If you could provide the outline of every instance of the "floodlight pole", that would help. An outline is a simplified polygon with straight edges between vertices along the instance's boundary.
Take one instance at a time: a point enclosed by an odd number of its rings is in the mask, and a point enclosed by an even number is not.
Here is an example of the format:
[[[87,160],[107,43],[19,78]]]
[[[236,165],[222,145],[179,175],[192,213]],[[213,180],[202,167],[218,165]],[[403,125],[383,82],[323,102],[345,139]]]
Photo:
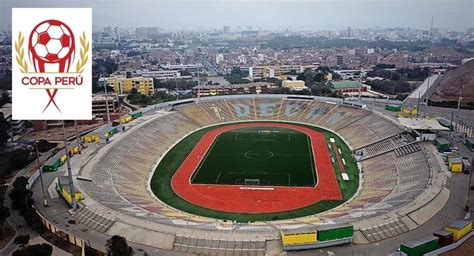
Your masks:
[[[176,100],[179,100],[179,95],[178,88],[177,77],[175,77],[175,84],[176,96]]]
[[[106,108],[107,119],[107,123],[110,123],[110,116],[108,102],[108,93],[107,89],[108,85],[106,81],[104,83],[105,92]]]
[[[198,82],[197,80],[198,84],[197,82],[198,90],[198,101],[199,103],[200,95],[200,79],[199,72],[198,70],[197,76],[198,80],[197,78]]]
[[[72,175],[71,167],[70,158],[67,146],[67,137],[66,133],[64,120],[62,120],[62,126],[64,142],[64,148],[66,156],[67,168],[68,174],[69,190],[71,197],[71,201],[72,209],[74,212],[77,208],[75,194],[73,182]]]
[[[428,76],[427,85],[424,96],[424,104],[423,108],[425,113],[425,118],[426,116],[427,108],[427,104],[428,98],[427,100],[428,95],[426,94],[428,94],[428,90],[430,86],[431,80],[431,69],[432,68],[428,67]]]
[[[472,177],[472,167],[474,164],[474,156],[471,160],[471,169],[468,171],[470,172],[469,177],[468,187],[466,200],[465,205],[465,209],[466,211],[470,211],[471,208],[470,203],[471,203],[470,196],[471,187]]]
[[[453,129],[453,123],[454,109],[451,114],[450,124],[449,129],[448,138],[450,141],[452,145],[451,133]]]
[[[39,174],[41,185],[42,190],[43,204],[45,207],[48,206],[48,202],[45,193],[44,184],[42,175],[42,171],[40,163],[39,154],[38,145],[38,141],[35,141],[35,146],[37,162]]]
[[[419,117],[420,103],[421,93],[420,90],[418,94],[417,109],[417,119]]]
[[[362,87],[363,86],[362,81],[362,71],[361,69],[360,76],[360,80],[359,78],[360,82],[359,89],[358,100],[360,104],[361,99]]]
[[[459,92],[458,101],[457,109],[459,112],[460,108],[460,107],[462,99],[463,85],[464,87],[463,81],[461,78],[460,88]]]
[[[79,133],[77,124],[77,120],[74,120],[75,131],[76,133],[76,138],[79,148],[79,153],[81,153],[82,147],[82,143]]]

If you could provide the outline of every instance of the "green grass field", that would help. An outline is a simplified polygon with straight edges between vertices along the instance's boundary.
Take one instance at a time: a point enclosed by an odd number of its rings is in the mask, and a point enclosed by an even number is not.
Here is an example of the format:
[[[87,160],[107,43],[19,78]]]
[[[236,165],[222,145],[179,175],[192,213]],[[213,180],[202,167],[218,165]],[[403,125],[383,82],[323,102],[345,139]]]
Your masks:
[[[324,133],[327,142],[329,142],[329,138],[334,138],[338,147],[341,149],[342,155],[346,162],[345,169],[350,178],[350,181],[343,181],[341,176],[340,169],[336,162],[335,167],[336,175],[343,197],[343,201],[324,201],[302,208],[296,210],[274,213],[248,214],[232,213],[207,209],[190,203],[182,199],[174,193],[171,187],[171,178],[175,172],[202,136],[207,132],[223,125],[218,125],[199,130],[189,135],[182,140],[165,155],[157,167],[150,184],[152,190],[159,199],[165,203],[177,209],[198,215],[227,220],[234,220],[240,222],[247,222],[277,220],[295,218],[314,214],[328,210],[341,204],[352,197],[357,190],[359,185],[359,175],[356,163],[353,161],[350,150],[344,142],[335,134],[326,130],[311,126],[301,125],[315,130]],[[334,150],[330,150],[330,153],[335,159]],[[290,195],[288,200],[292,200]]]
[[[199,184],[253,185],[292,186],[315,186],[316,180],[310,138],[305,134],[291,129],[271,127],[252,127],[238,129],[222,133],[215,140],[201,163],[191,177],[191,182]]]

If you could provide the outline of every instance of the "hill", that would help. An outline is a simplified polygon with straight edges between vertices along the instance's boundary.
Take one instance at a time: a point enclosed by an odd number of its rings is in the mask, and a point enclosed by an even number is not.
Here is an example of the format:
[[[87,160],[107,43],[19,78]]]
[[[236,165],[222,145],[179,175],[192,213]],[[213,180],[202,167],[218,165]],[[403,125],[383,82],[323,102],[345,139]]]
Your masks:
[[[462,105],[465,106],[470,102],[474,107],[474,59],[457,68],[449,71],[444,75],[437,81],[436,89],[430,99],[433,102],[439,102],[456,101],[457,103],[459,92],[460,87],[462,79],[464,86],[462,96]]]

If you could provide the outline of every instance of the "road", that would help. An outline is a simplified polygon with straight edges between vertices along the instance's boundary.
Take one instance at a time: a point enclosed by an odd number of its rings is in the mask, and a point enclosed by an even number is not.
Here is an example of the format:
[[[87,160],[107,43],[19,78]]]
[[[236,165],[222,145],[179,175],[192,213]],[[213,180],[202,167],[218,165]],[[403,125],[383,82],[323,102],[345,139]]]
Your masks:
[[[424,95],[432,91],[432,90],[429,89],[433,89],[432,86],[438,78],[440,76],[436,74],[434,74],[429,77],[425,79],[423,83],[418,87],[405,99],[404,104],[406,106],[413,106],[417,105],[418,101],[418,98],[421,98],[420,102],[422,102],[425,97]]]
[[[12,185],[16,178],[22,176],[26,175],[29,171],[37,166],[35,160],[23,169],[19,171],[12,178],[9,183],[10,184],[5,195],[4,205],[8,207],[10,211],[10,216],[7,220],[12,227],[16,232],[16,236],[20,235],[29,234],[30,236],[30,244],[47,243],[40,235],[33,230],[25,223],[24,219],[20,216],[18,211],[13,210],[11,206],[11,200],[9,196],[8,196],[12,188]],[[11,242],[0,252],[1,255],[11,255],[18,247],[15,243]],[[53,247],[53,255],[69,255],[68,253],[54,246]],[[51,152],[47,152],[40,155],[40,162],[46,161]],[[42,198],[34,200],[37,202],[42,202]]]
[[[199,59],[201,62],[206,68],[210,76],[216,76],[219,74],[223,74],[224,72],[219,68],[207,60],[207,59],[202,56],[200,56]]]

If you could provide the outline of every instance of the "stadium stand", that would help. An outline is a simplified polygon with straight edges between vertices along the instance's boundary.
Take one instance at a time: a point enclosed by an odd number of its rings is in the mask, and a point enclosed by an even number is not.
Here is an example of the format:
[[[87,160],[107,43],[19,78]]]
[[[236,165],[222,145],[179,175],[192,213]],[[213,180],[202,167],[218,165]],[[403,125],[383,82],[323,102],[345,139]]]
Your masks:
[[[370,144],[366,146],[361,149],[357,150],[359,152],[363,155],[363,159],[360,160],[366,159],[395,150],[400,153],[400,156],[404,152],[408,152],[408,149],[405,150],[405,146],[406,147],[411,149],[420,148],[413,145],[409,146],[415,142],[415,140],[410,134],[406,133],[401,133],[378,141],[374,143]],[[417,150],[413,151],[414,152]]]
[[[240,255],[257,255],[255,256],[265,255],[266,245],[265,240],[260,239],[252,240],[216,240],[197,237],[176,236],[174,244],[173,250],[177,251],[197,254],[214,255],[231,255],[235,254]]]
[[[107,151],[93,166],[90,173],[91,182],[79,181],[81,187],[91,198],[105,206],[127,216],[143,220],[146,227],[157,225],[165,233],[175,235],[171,249],[183,252],[226,255],[233,251],[238,251],[233,255],[264,255],[269,237],[273,237],[277,228],[283,226],[308,224],[313,225],[321,221],[330,220],[337,223],[356,222],[388,213],[416,199],[428,186],[431,175],[430,165],[421,147],[407,134],[400,127],[370,111],[323,101],[299,100],[288,99],[280,96],[273,98],[231,97],[219,100],[203,98],[197,101],[175,106],[171,112],[157,118],[152,118],[136,127],[130,129],[119,139],[120,143],[111,142]],[[271,224],[265,223],[239,224],[228,230],[220,230],[215,226],[216,220],[199,217],[172,209],[155,198],[147,188],[147,178],[160,157],[179,140],[191,131],[214,124],[250,120],[270,120],[306,123],[329,129],[341,135],[352,148],[361,150],[366,158],[360,161],[362,175],[360,189],[352,199],[332,210],[311,216],[295,219],[275,221]],[[408,228],[403,222],[393,221],[359,229],[369,242],[378,241],[405,232]],[[120,217],[114,221],[87,207],[83,207],[74,216],[76,220],[100,232],[106,232]],[[237,232],[253,235],[259,239],[249,241]]]
[[[115,219],[110,218],[100,213],[96,213],[96,212],[89,209],[88,207],[81,204],[78,211],[74,212],[73,215],[74,219],[80,223],[81,223],[99,232],[105,232],[115,223]]]

